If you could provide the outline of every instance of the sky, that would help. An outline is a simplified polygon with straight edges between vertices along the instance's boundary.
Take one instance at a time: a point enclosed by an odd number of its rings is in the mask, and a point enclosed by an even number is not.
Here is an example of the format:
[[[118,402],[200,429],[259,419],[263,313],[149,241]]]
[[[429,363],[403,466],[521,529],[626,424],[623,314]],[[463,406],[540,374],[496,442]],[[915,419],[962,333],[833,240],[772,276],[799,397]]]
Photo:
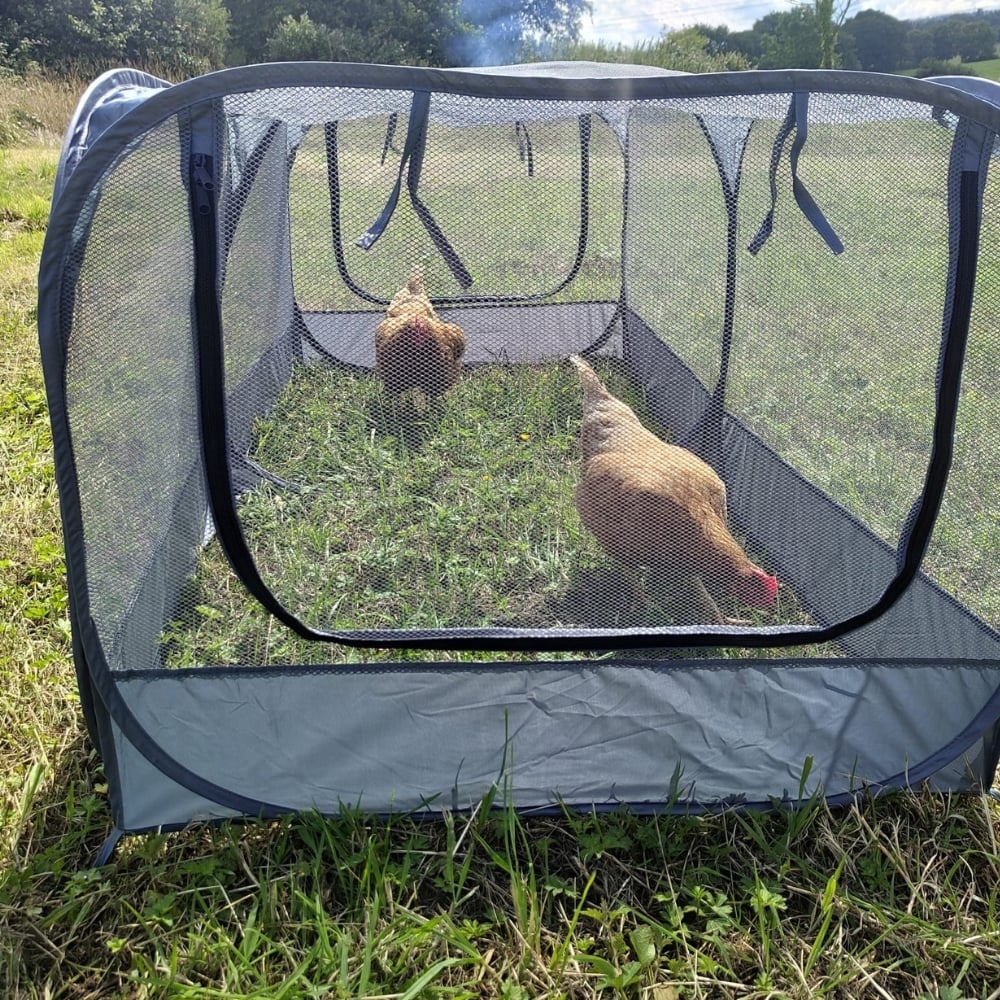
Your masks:
[[[792,9],[791,0],[593,0],[593,17],[583,17],[582,40],[629,44],[658,38],[664,29],[673,30],[697,23],[714,25],[723,24],[735,31],[749,29],[756,20],[773,11]],[[997,5],[981,0],[853,0],[848,17],[864,9],[876,9],[902,20],[911,20],[927,16],[957,13],[972,13],[979,9],[992,9]]]

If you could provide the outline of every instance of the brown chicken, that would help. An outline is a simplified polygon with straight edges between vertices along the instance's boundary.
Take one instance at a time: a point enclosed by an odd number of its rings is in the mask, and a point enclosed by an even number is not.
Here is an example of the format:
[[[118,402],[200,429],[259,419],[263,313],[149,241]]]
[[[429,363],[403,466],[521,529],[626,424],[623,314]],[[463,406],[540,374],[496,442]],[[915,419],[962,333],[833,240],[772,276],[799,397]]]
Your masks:
[[[452,388],[459,378],[466,341],[464,332],[460,326],[440,320],[424,290],[423,276],[420,269],[414,269],[405,285],[392,298],[384,318],[377,327],[375,337],[375,370],[389,392],[397,395],[411,392],[423,400],[442,396]]]
[[[606,552],[632,573],[644,567],[675,589],[670,601],[683,609],[681,614],[719,624],[746,625],[747,620],[723,617],[713,596],[731,596],[750,608],[770,608],[777,592],[777,580],[749,560],[727,528],[725,484],[710,466],[687,449],[663,442],[644,427],[628,405],[614,397],[583,358],[574,356],[570,359],[579,371],[584,396],[581,435],[583,466],[576,492],[576,504],[582,523],[598,540]]]

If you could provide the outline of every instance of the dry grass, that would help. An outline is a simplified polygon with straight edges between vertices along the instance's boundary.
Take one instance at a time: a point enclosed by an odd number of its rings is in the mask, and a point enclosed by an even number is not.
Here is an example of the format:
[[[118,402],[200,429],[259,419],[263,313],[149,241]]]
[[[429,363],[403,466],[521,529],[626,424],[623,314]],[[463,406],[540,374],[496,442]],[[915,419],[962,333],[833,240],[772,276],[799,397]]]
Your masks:
[[[0,147],[25,145],[50,147],[59,145],[78,101],[89,81],[75,77],[52,77],[37,72],[26,77],[0,74]]]

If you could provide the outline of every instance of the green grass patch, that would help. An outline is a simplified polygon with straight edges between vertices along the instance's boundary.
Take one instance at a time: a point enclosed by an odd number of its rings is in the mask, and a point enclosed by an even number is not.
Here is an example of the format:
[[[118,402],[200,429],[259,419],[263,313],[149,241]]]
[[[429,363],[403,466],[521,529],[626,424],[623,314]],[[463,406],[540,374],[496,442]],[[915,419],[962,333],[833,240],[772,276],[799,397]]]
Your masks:
[[[55,178],[55,166],[51,151],[43,148],[0,149],[0,231],[7,240],[22,231],[37,232],[43,231],[47,223],[52,190]]]
[[[579,521],[573,498],[580,467],[581,390],[577,373],[567,363],[557,362],[528,366],[490,365],[466,370],[454,391],[422,414],[388,396],[377,378],[322,366],[300,370],[267,418],[258,422],[250,457],[281,483],[263,481],[239,506],[244,533],[265,582],[286,608],[314,627],[327,630],[497,627],[545,628],[661,626],[686,621],[654,579],[636,580],[608,558]],[[202,551],[179,614],[163,636],[165,660],[171,666],[229,663],[344,662],[425,657],[419,649],[395,651],[303,642],[273,624],[235,580],[217,541]],[[643,397],[618,366],[600,365],[607,385],[662,436],[669,436],[650,416]],[[758,621],[809,622],[787,589],[774,614],[759,614]],[[477,659],[483,654],[455,652],[444,658]],[[811,647],[813,655],[832,655],[832,646]],[[499,660],[527,655],[499,653]]]
[[[976,75],[985,79],[1000,81],[1000,58],[977,61],[963,64],[974,71]]]
[[[987,997],[1000,973],[995,815],[992,807],[924,795],[871,800],[833,814],[819,801],[796,813],[640,817],[624,812],[531,819],[517,816],[499,788],[470,815],[447,814],[441,822],[421,825],[405,817],[377,820],[349,811],[335,820],[309,815],[279,822],[202,828],[125,840],[111,865],[99,871],[80,866],[78,831],[99,832],[100,811],[74,798],[65,811],[52,808],[43,841],[0,876],[0,924],[6,959],[0,981],[9,996],[194,998],[249,997],[620,997],[723,998],[881,996],[927,998]]]

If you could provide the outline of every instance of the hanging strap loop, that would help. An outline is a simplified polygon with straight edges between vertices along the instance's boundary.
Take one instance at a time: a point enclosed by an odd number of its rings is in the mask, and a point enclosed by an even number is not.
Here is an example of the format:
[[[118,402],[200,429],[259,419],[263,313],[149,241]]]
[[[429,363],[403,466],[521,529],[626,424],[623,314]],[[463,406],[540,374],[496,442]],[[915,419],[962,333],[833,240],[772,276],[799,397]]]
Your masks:
[[[405,172],[407,189],[417,214],[438,250],[461,287],[468,288],[473,282],[472,276],[417,193],[426,143],[430,103],[430,91],[415,91],[413,95],[406,136],[395,183],[386,204],[378,217],[365,233],[357,239],[356,246],[368,251],[381,236],[395,211],[402,188]],[[395,123],[390,120],[390,132],[383,150],[384,157]]]
[[[772,151],[769,173],[770,178],[771,206],[757,233],[748,245],[749,253],[756,255],[771,235],[778,193],[777,172],[785,144],[792,131],[797,132],[789,156],[792,175],[792,187],[795,200],[799,208],[834,254],[839,254],[845,249],[842,242],[801,180],[798,173],[799,158],[808,136],[808,92],[795,92],[790,103],[789,110],[776,138]]]

